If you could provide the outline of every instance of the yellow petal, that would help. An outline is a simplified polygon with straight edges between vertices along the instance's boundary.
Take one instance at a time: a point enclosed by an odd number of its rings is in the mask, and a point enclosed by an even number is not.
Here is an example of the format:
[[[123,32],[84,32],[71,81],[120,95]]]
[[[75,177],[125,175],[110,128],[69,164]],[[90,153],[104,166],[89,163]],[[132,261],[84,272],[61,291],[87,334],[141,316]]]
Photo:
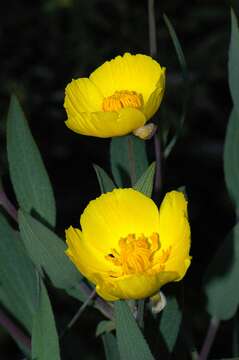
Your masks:
[[[175,272],[162,272],[157,274],[151,275],[146,274],[148,273],[133,275],[124,276],[113,280],[109,279],[104,279],[100,282],[98,284],[96,288],[97,293],[106,300],[112,301],[120,299],[142,299],[153,295],[158,292],[161,287],[165,284],[169,282],[173,281],[178,278],[178,274]]]
[[[66,240],[68,247],[66,254],[71,260],[81,273],[83,275],[88,278],[91,282],[96,283],[98,280],[98,273],[104,274],[104,271],[108,276],[108,271],[112,271],[114,268],[113,264],[105,260],[104,254],[100,253],[97,249],[92,247],[90,242],[84,241],[83,235],[81,231],[71,226],[66,231]]]
[[[140,111],[136,109],[132,108],[122,108],[118,113],[114,112],[104,112],[80,113],[67,119],[66,124],[71,130],[84,135],[100,137],[104,138],[116,136],[122,136],[127,134],[131,132],[136,128],[143,126],[146,121],[144,114]]]
[[[87,78],[80,78],[82,79],[72,80],[72,82],[67,85],[65,92],[65,99],[64,106],[67,112],[68,118],[77,116],[79,112],[92,112],[101,111],[103,98],[96,86]]]
[[[132,189],[115,189],[113,192],[101,195],[100,197],[90,202],[81,217],[80,221],[85,240],[91,242],[92,246],[102,251],[107,254],[111,248],[119,249],[118,242],[121,237],[125,237],[129,234],[144,234],[145,236],[149,236],[159,228],[159,220],[158,209],[152,200],[144,195]]]
[[[160,242],[163,249],[168,249],[171,245],[171,252],[168,260],[165,265],[165,271],[176,271],[179,275],[178,280],[183,277],[190,263],[189,248],[190,250],[190,229],[188,221],[187,206],[187,202],[182,192],[173,191],[168,193],[167,193],[161,205],[159,215],[159,232]]]
[[[165,67],[164,69],[163,67],[161,76],[156,88],[150,95],[148,100],[145,104],[143,111],[147,119],[150,119],[157,111],[160,105],[164,94],[165,86]]]
[[[97,68],[90,76],[90,80],[94,82],[101,92],[105,97],[110,96],[116,91],[126,90],[135,91],[143,95],[144,103],[147,102],[150,95],[155,89],[158,82],[161,77],[163,71],[160,65],[149,56],[143,55],[141,54],[133,55],[126,53],[122,56],[118,56],[114,59],[110,61],[106,61],[103,65]]]

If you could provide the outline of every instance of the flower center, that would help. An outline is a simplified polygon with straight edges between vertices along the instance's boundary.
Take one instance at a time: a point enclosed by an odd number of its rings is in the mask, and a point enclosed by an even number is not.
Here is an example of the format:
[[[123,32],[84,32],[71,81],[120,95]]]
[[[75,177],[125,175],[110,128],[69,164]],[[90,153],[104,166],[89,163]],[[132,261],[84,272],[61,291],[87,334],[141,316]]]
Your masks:
[[[114,112],[116,112],[123,108],[129,107],[138,109],[142,107],[143,103],[143,99],[142,95],[134,91],[123,90],[121,91],[116,91],[114,94],[103,99],[102,107],[103,111]]]
[[[135,236],[135,234],[130,234],[126,237],[119,240],[119,245],[120,251],[112,249],[110,254],[108,254],[105,258],[110,261],[115,265],[120,267],[122,271],[116,272],[112,271],[110,275],[114,277],[131,274],[138,273],[142,273],[147,271],[151,269],[153,265],[157,264],[157,271],[161,271],[164,270],[164,265],[170,256],[171,248],[165,251],[163,250],[159,257],[157,257],[156,264],[154,262],[154,254],[160,250],[159,236],[158,233],[154,233],[149,237],[145,237],[143,234],[138,237]]]

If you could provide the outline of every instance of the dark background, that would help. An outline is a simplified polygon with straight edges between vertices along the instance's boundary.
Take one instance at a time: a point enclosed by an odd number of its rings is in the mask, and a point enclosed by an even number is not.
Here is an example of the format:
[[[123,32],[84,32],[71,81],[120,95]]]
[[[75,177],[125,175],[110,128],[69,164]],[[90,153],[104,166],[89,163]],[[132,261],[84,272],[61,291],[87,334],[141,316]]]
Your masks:
[[[15,202],[9,180],[5,144],[5,123],[10,93],[15,92],[23,106],[35,139],[41,152],[54,188],[58,211],[57,232],[63,236],[65,228],[72,224],[78,225],[80,215],[88,201],[100,193],[92,163],[96,163],[109,171],[109,140],[83,137],[68,130],[64,124],[66,117],[63,107],[64,88],[72,78],[86,76],[104,61],[127,51],[134,53],[148,53],[147,1],[131,0],[112,1],[94,0],[83,1],[69,0],[58,0],[26,1],[9,0],[2,5],[0,18],[0,175],[11,199]],[[159,115],[159,121],[178,123],[182,107],[183,83],[178,60],[162,16],[165,11],[174,26],[183,48],[189,70],[190,84],[190,97],[187,116],[183,134],[164,166],[164,191],[185,185],[189,199],[192,234],[192,248],[193,262],[185,281],[185,300],[186,314],[191,318],[197,346],[201,346],[208,322],[201,282],[207,265],[218,246],[234,223],[234,213],[225,187],[222,163],[223,146],[228,117],[232,106],[227,81],[227,56],[230,32],[230,1],[177,0],[171,1],[156,1],[157,36],[158,48],[157,60],[167,68],[167,80],[166,93]],[[100,340],[95,340],[94,335],[96,323],[101,317],[95,310],[85,312],[78,324],[64,340],[64,359],[104,359],[103,350]],[[73,300],[54,292],[52,298],[59,328],[63,327],[80,306]],[[215,357],[231,357],[231,328],[229,322],[221,327],[211,354]],[[0,360],[22,358],[14,344],[0,327]],[[233,7],[238,11],[236,0]]]

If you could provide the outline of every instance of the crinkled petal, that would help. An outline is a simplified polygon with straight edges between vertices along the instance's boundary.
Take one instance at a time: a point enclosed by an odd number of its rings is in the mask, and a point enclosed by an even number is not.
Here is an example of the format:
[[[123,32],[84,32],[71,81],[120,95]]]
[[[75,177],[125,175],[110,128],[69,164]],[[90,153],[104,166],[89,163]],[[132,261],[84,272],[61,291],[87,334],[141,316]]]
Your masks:
[[[180,275],[178,280],[183,277],[190,263],[189,248],[190,250],[190,228],[188,220],[187,207],[187,202],[182,192],[173,191],[168,193],[167,193],[161,205],[159,215],[159,235],[162,248],[166,250],[171,246],[171,253],[165,265],[165,271],[176,271]]]
[[[162,73],[159,81],[158,82],[156,89],[152,92],[144,106],[143,111],[147,119],[148,119],[152,118],[159,108],[160,105],[164,94],[165,86],[165,68],[163,68],[162,71]]]
[[[76,132],[84,135],[100,137],[104,138],[116,136],[122,136],[127,134],[131,132],[135,129],[145,124],[146,119],[142,111],[132,108],[124,108],[117,112],[101,112],[83,113],[79,113],[75,116],[71,117],[66,121],[66,125],[72,130]]]
[[[164,285],[169,282],[176,280],[180,276],[175,272],[162,272],[157,274],[151,275],[147,274],[147,273],[124,276],[117,278],[113,279],[102,279],[102,281],[97,284],[96,290],[99,295],[106,300],[112,301],[120,299],[142,299],[154,295]]]
[[[76,80],[72,80],[72,82],[67,85],[65,92],[65,99],[64,106],[67,112],[68,118],[75,117],[81,112],[96,112],[102,110],[102,105],[103,97],[102,95],[92,81],[87,78],[81,78]]]
[[[125,237],[129,234],[144,234],[145,236],[149,236],[159,228],[159,216],[157,207],[151,199],[140,193],[132,189],[117,189],[109,193],[104,194],[89,203],[81,217],[80,221],[85,240],[90,242],[92,246],[102,251],[107,255],[110,249],[113,248],[118,249],[118,242],[121,237]]]
[[[66,240],[68,247],[66,253],[81,273],[87,278],[94,283],[96,283],[98,278],[96,274],[100,274],[108,276],[108,272],[114,270],[115,266],[111,263],[105,260],[104,255],[97,250],[97,248],[92,247],[90,242],[84,241],[83,235],[81,231],[71,226],[66,231]]]
[[[105,97],[110,96],[116,91],[126,90],[135,91],[143,95],[144,103],[147,103],[149,96],[155,89],[157,84],[161,77],[163,70],[159,64],[149,56],[143,55],[142,54],[132,55],[130,53],[126,53],[122,56],[118,56],[114,59],[110,61],[106,61],[103,65],[97,68],[90,76],[90,80],[93,81],[100,91]]]

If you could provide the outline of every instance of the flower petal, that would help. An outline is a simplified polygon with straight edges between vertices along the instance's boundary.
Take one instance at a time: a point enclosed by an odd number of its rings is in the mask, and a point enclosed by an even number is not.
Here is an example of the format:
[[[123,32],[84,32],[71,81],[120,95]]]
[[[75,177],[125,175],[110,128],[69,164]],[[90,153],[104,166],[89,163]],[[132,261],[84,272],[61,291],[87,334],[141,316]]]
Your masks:
[[[121,238],[134,233],[139,235],[143,233],[145,236],[149,236],[159,228],[159,216],[157,207],[151,199],[140,193],[132,189],[116,189],[111,192],[104,194],[89,203],[81,217],[80,221],[85,241],[89,241],[93,247],[103,252],[107,255],[111,248],[118,249],[118,242]]]
[[[79,113],[75,116],[69,117],[65,124],[72,130],[76,132],[84,135],[101,137],[103,138],[115,136],[122,136],[127,134],[131,132],[138,127],[143,126],[146,121],[144,114],[140,111],[136,109],[132,108],[122,108],[119,113],[113,112],[101,112],[83,113]]]
[[[148,273],[130,275],[117,278],[111,280],[110,278],[106,279],[102,279],[102,281],[97,284],[96,290],[98,294],[106,300],[112,301],[120,299],[142,299],[153,295],[158,292],[161,287],[167,283],[173,281],[180,276],[175,272],[162,272],[157,274],[152,275],[146,274]]]
[[[106,62],[95,70],[90,76],[90,80],[94,82],[101,92],[105,97],[110,96],[116,91],[126,90],[135,91],[143,95],[144,103],[147,103],[150,94],[154,91],[163,71],[159,64],[149,56],[143,55],[142,54],[132,55],[130,53],[126,53],[122,56],[118,56],[114,59]]]
[[[76,80],[73,79],[72,82],[67,85],[65,92],[65,99],[64,106],[66,110],[68,117],[75,117],[80,112],[94,112],[102,110],[102,105],[103,97],[95,85],[87,78],[81,78]]]
[[[164,94],[165,86],[165,67],[164,69],[163,67],[161,76],[156,88],[151,94],[143,109],[143,111],[147,119],[150,119],[157,111],[160,105]]]
[[[165,265],[165,271],[174,271],[178,272],[180,276],[178,280],[183,277],[190,263],[189,248],[190,250],[190,227],[188,221],[187,206],[187,202],[182,192],[173,191],[168,193],[167,193],[161,205],[159,215],[159,232],[160,242],[163,249],[168,249],[171,245],[171,252],[168,260]]]

